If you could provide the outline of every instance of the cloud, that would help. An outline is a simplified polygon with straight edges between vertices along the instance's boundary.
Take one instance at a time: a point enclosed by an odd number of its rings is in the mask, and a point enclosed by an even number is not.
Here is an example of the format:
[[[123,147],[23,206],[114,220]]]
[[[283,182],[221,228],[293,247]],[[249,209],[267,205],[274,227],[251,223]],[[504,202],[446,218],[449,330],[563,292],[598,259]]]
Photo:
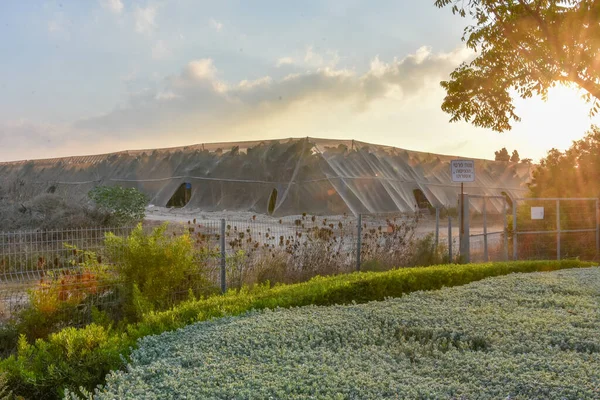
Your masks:
[[[433,87],[439,90],[439,82],[462,61],[471,55],[462,49],[447,53],[435,53],[424,47],[413,54],[387,62],[374,58],[368,70],[362,73],[351,70],[328,67],[317,68],[304,73],[292,74],[277,80],[267,76],[251,81],[247,80],[231,83],[221,80],[212,59],[203,59],[192,61],[182,69],[181,73],[165,79],[156,91],[146,91],[130,96],[126,105],[100,116],[78,121],[75,125],[76,130],[119,136],[138,137],[158,137],[168,132],[189,137],[193,141],[198,142],[197,132],[227,132],[268,124],[272,121],[292,121],[299,118],[317,118],[314,109],[321,113],[337,106],[350,107],[351,114],[365,111],[374,103],[383,99],[394,100],[397,107],[407,104],[401,102]],[[302,111],[311,108],[311,114],[301,116]],[[314,51],[309,58],[315,60]]]
[[[134,15],[135,27],[136,32],[144,34],[148,34],[152,32],[155,28],[156,24],[155,20],[157,15],[157,8],[151,5],[144,8],[140,7],[136,7],[134,11]]]
[[[218,32],[219,32],[222,30],[223,26],[223,24],[213,18],[211,18],[209,22],[211,27],[212,28]]]
[[[281,67],[281,66],[294,64],[294,62],[293,58],[289,57],[281,57],[283,58],[279,58],[276,63],[276,67]]]
[[[71,136],[68,131],[68,127],[49,124],[39,124],[24,120],[16,120],[10,121],[0,122],[0,160],[4,161],[18,159],[18,154],[28,152],[32,158],[50,158],[55,156],[57,149],[61,149]]]
[[[317,68],[325,67],[326,66],[332,68],[336,66],[339,62],[339,56],[337,51],[329,50],[322,54],[315,52],[313,46],[309,46],[307,49],[303,60],[305,65],[310,67]]]
[[[152,58],[156,60],[164,59],[165,58],[169,57],[171,53],[165,41],[161,40],[158,40],[152,48]]]
[[[280,67],[288,65],[293,65],[306,68],[312,68],[314,69],[327,67],[330,68],[334,68],[339,64],[340,59],[338,51],[327,50],[323,53],[316,52],[314,46],[308,46],[303,54],[294,57],[288,56],[279,58],[276,63],[276,67]]]
[[[119,14],[123,11],[124,7],[124,6],[121,0],[99,0],[102,7],[108,10],[113,13],[118,14]]]

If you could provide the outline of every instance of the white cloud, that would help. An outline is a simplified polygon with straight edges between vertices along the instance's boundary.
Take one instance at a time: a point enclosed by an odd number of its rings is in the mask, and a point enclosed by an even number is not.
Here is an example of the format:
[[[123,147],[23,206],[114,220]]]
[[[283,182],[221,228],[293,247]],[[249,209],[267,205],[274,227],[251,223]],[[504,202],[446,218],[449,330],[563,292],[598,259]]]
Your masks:
[[[160,40],[155,43],[155,44],[152,49],[152,58],[156,60],[158,60],[166,58],[170,56],[171,52],[167,45],[165,41],[161,40]]]
[[[155,20],[157,15],[157,7],[150,5],[145,8],[137,7],[135,8],[134,13],[135,28],[136,32],[144,34],[148,34],[152,32],[155,28],[156,24]]]
[[[260,129],[277,121],[290,125],[293,121],[311,119],[318,120],[319,115],[329,114],[332,107],[345,107],[347,115],[358,115],[384,99],[397,107],[412,107],[406,99],[421,93],[427,94],[431,88],[439,89],[439,82],[462,61],[469,55],[461,49],[450,53],[432,53],[430,49],[424,48],[404,58],[385,62],[377,58],[373,60],[370,69],[363,73],[325,66],[303,73],[291,74],[282,79],[273,79],[267,76],[251,81],[244,80],[236,83],[224,82],[218,78],[218,71],[211,59],[203,59],[190,62],[179,75],[168,77],[157,90],[143,92],[130,96],[127,105],[100,116],[80,121],[74,126],[78,130],[107,134],[126,135],[130,137],[158,138],[166,132],[173,132],[178,138],[189,134],[192,141],[200,140],[196,135],[199,130],[224,133],[240,130]],[[301,115],[308,107],[312,114]]]
[[[123,11],[124,7],[124,6],[121,0],[99,0],[102,7],[108,10],[113,13],[118,14],[119,14]]]
[[[223,24],[213,18],[211,18],[209,22],[210,22],[211,29],[212,28],[218,32],[219,32],[222,30],[223,26]]]
[[[289,57],[282,57],[277,60],[276,65],[277,67],[281,67],[281,66],[294,64],[294,62],[293,58]]]
[[[323,55],[315,51],[314,50],[313,46],[309,46],[307,49],[303,60],[305,65],[311,67],[316,68],[327,67],[332,68],[336,66],[339,62],[339,56],[337,51],[327,50]]]

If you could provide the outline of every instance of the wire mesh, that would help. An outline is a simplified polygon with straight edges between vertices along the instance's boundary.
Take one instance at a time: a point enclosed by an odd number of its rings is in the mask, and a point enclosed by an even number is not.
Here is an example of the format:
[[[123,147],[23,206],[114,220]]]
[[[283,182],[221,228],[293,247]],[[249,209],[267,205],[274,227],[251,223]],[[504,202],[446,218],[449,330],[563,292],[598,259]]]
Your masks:
[[[598,224],[597,199],[568,199],[518,199],[515,204],[516,212],[516,250],[513,239],[512,244],[512,250],[517,259],[560,259],[577,257],[584,260],[592,260],[598,258]]]
[[[70,320],[70,325],[80,325],[86,323],[91,317],[92,307],[101,310],[116,304],[118,295],[114,283],[114,271],[110,268],[114,265],[106,254],[104,244],[105,236],[109,231],[119,236],[127,236],[133,227],[119,227],[117,228],[88,228],[61,230],[4,232],[0,233],[0,322],[5,321],[23,309],[32,301],[45,305],[55,314],[67,309],[76,310],[69,318],[59,317]]]
[[[210,218],[204,217],[190,220],[185,223],[170,223],[163,234],[169,236],[188,235],[195,249],[194,255],[195,269],[186,272],[186,282],[171,291],[171,305],[189,297],[218,292],[222,282],[222,261],[224,260],[225,288],[235,288],[268,281],[272,284],[302,282],[315,276],[352,272],[358,269],[357,249],[360,243],[361,270],[378,270],[407,265],[414,238],[435,237],[436,216],[397,212],[362,215],[360,241],[358,235],[358,218],[352,215],[318,216],[304,215],[273,218],[264,216],[232,219]],[[122,301],[122,287],[119,278],[119,267],[128,242],[122,241],[121,253],[115,253],[115,246],[108,251],[105,236],[110,232],[121,239],[130,236],[134,227],[119,228],[96,228],[27,232],[0,232],[0,323],[17,314],[33,301],[43,301],[50,297],[59,299],[61,304],[72,304],[64,318],[65,324],[77,326],[91,322],[93,309],[106,310],[117,309]],[[437,246],[443,246],[445,234],[447,242],[447,226],[440,224],[441,234]],[[147,234],[158,226],[159,222],[148,222],[142,228]],[[456,230],[451,234],[456,248]],[[221,238],[225,244],[223,257],[221,251]]]
[[[469,196],[469,238],[470,262],[502,261],[508,259],[508,252],[505,229],[508,206],[504,197],[482,196]]]

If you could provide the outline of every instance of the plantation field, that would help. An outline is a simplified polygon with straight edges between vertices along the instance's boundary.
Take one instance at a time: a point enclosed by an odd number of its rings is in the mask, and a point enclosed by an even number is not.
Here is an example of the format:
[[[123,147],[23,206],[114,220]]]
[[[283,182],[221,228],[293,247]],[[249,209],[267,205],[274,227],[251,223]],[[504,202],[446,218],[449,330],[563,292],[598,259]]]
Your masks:
[[[516,274],[488,279],[463,286],[428,292],[417,292],[398,298],[358,305],[319,307],[315,306],[260,311],[198,323],[173,332],[142,338],[126,372],[111,372],[104,388],[94,396],[98,399],[129,398],[178,398],[235,399],[264,398],[372,399],[393,398],[420,399],[600,399],[600,268],[587,268],[542,273]]]

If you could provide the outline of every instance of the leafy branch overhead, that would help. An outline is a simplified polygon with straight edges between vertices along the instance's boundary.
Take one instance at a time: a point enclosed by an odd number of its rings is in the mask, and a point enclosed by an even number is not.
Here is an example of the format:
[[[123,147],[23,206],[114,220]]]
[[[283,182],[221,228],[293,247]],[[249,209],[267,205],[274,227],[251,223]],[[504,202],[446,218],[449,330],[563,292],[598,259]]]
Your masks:
[[[493,0],[436,0],[435,5],[440,8],[449,6],[453,13],[474,22],[465,28],[462,40],[478,55],[471,62],[463,63],[451,73],[450,80],[440,83],[447,93],[442,105],[442,110],[452,115],[451,122],[463,120],[478,126],[501,132],[511,129],[511,122],[521,120],[516,114],[511,93],[516,93],[523,99],[538,95],[545,99],[549,89],[559,84],[579,87],[587,92],[584,99],[591,104],[590,115],[596,114],[600,107],[600,8],[600,2],[588,0],[513,0],[509,1]]]

